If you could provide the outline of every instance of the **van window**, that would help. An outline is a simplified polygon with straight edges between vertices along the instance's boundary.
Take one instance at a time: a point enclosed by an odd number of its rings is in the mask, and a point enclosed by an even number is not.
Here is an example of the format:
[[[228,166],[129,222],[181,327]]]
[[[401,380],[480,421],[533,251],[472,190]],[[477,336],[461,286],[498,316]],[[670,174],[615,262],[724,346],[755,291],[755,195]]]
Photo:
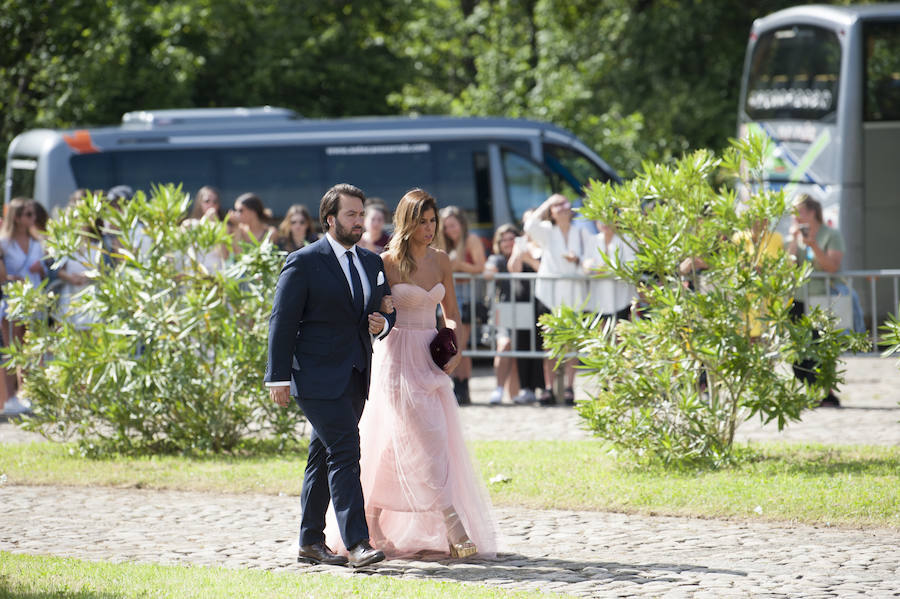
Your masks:
[[[591,179],[606,183],[611,177],[586,156],[571,148],[555,144],[544,143],[543,147],[544,159],[546,164],[555,175],[575,191],[577,196],[583,196],[585,192],[583,189]],[[558,183],[557,188],[561,188],[564,186]]]
[[[360,188],[370,197],[378,197],[386,202],[387,206],[395,206],[408,189],[419,187],[429,191],[434,188],[435,175],[431,144],[426,143],[412,144],[403,144],[365,144],[329,146],[324,148],[325,178],[329,185],[342,182],[350,183]]]
[[[116,185],[126,185],[149,194],[152,184],[182,183],[184,191],[191,193],[214,180],[215,172],[215,156],[212,150],[138,150],[134,151],[107,152],[73,155],[70,161],[77,187],[98,191],[107,190]]]
[[[553,193],[553,186],[549,177],[539,164],[527,157],[512,151],[504,150],[502,154],[503,173],[511,214],[516,221],[521,221],[526,210],[536,208]]]
[[[336,183],[347,182],[359,186],[369,197],[381,197],[391,209],[409,189],[420,186],[436,197],[440,206],[458,205],[474,223],[491,223],[493,218],[487,140],[384,144],[279,146],[203,149],[169,149],[118,151],[74,155],[70,159],[77,186],[97,190],[106,190],[117,184],[126,184],[148,192],[152,183],[181,182],[185,191],[193,194],[204,185],[212,185],[219,189],[226,209],[240,193],[251,191],[258,195],[275,216],[284,215],[291,204],[304,203],[316,216],[320,199],[327,188]],[[528,143],[516,144],[527,152]]]
[[[492,221],[487,153],[487,141],[436,142],[403,144],[375,144],[344,146],[331,146],[324,148],[326,180],[330,182],[348,181],[362,188],[368,196],[381,198],[392,210],[406,192],[415,187],[423,188],[435,197],[441,207],[452,205],[460,207],[470,219],[475,218],[479,223]]]
[[[288,146],[265,146],[215,150],[215,160],[218,177],[213,179],[222,194],[223,207],[229,208],[238,196],[246,192],[252,192],[258,195],[275,216],[283,216],[292,204],[304,204],[311,209],[313,215],[317,214],[319,202],[324,192],[321,152],[318,147]]]

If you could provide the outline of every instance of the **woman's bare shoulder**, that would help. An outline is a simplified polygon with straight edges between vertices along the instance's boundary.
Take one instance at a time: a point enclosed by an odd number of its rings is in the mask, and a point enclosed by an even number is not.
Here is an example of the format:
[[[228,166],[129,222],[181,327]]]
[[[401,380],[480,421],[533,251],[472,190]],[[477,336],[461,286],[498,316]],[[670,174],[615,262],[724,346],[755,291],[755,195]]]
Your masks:
[[[449,268],[450,262],[449,255],[444,250],[428,246],[428,250],[427,257],[429,261],[432,261],[440,266],[447,265]]]

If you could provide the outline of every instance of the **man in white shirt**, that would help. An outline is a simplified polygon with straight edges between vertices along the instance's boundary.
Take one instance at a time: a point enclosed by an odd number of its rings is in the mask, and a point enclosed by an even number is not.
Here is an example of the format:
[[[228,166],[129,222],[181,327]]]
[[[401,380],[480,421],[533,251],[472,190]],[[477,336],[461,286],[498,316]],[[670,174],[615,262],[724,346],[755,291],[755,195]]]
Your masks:
[[[301,497],[302,509],[298,562],[340,565],[348,560],[333,553],[324,545],[325,516],[329,501],[333,502],[342,538],[349,551],[349,564],[357,568],[384,560],[384,553],[370,546],[359,474],[360,445],[358,425],[368,394],[373,336],[383,336],[394,322],[395,314],[379,312],[384,297],[390,294],[381,257],[356,245],[363,232],[365,194],[353,185],[337,184],[324,194],[320,206],[320,217],[326,235],[316,242],[290,254],[278,280],[270,323],[268,363],[265,380],[274,402],[285,407],[293,395],[313,428]]]

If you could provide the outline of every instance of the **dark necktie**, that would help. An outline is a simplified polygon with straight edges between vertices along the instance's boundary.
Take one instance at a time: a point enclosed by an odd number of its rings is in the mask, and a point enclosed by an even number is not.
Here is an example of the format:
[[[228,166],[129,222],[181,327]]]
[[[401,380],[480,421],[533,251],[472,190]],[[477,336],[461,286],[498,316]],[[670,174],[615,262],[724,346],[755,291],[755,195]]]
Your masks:
[[[348,260],[353,292],[353,304],[357,313],[362,313],[364,305],[364,294],[359,273],[353,260],[353,254],[349,249],[345,254]]]

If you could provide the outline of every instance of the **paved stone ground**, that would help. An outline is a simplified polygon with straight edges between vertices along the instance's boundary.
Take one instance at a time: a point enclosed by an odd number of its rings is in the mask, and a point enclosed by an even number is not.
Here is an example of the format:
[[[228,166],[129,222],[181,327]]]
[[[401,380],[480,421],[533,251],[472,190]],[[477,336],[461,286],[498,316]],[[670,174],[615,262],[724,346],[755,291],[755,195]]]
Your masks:
[[[649,517],[591,512],[523,510],[497,509],[504,550],[495,560],[394,560],[369,568],[367,572],[406,578],[459,581],[511,589],[551,591],[578,597],[900,597],[900,552],[895,531],[862,531],[680,518]],[[0,523],[0,550],[132,562],[215,565],[288,571],[325,571],[347,576],[358,575],[346,568],[300,566],[295,563],[298,502],[294,497],[212,495],[200,493],[12,486],[0,487],[0,502],[4,507],[4,517]]]
[[[897,531],[830,528],[750,522],[622,515],[617,513],[497,509],[503,552],[494,560],[473,559],[460,562],[430,559],[391,561],[365,571],[404,578],[432,578],[514,589],[550,591],[580,597],[900,597],[900,554]],[[344,568],[299,566],[294,562],[299,506],[298,498],[89,488],[0,486],[0,504],[5,509],[0,524],[0,550],[102,560],[215,565],[293,571],[325,571],[348,576],[366,574]],[[900,445],[900,375],[893,360],[849,358],[847,382],[841,393],[844,408],[815,410],[780,434],[774,427],[748,423],[741,429],[743,439],[780,439]],[[588,438],[572,409],[486,405],[494,382],[489,370],[480,369],[472,382],[474,405],[461,411],[469,439],[559,439]],[[0,442],[26,442],[36,438],[9,424],[0,424]]]

